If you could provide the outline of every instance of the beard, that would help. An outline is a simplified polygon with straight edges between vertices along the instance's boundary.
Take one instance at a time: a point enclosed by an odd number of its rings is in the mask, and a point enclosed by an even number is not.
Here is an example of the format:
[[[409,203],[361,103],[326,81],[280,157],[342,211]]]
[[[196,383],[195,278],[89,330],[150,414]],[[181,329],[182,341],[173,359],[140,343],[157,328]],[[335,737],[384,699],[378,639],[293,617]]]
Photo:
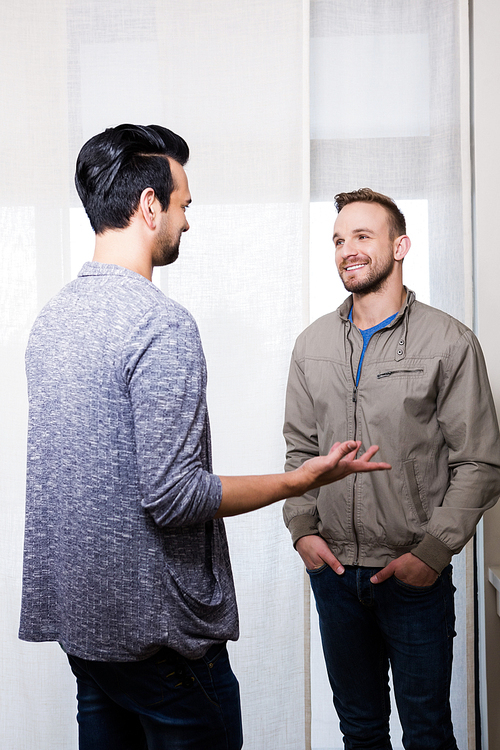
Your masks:
[[[170,233],[167,230],[159,236],[157,244],[153,253],[153,267],[167,266],[176,261],[179,255],[180,242],[181,232],[176,239],[172,237]]]
[[[365,295],[378,292],[384,287],[387,280],[394,268],[395,260],[391,254],[388,258],[376,265],[372,265],[366,276],[361,279],[344,279],[340,273],[342,282],[346,290],[357,295]]]

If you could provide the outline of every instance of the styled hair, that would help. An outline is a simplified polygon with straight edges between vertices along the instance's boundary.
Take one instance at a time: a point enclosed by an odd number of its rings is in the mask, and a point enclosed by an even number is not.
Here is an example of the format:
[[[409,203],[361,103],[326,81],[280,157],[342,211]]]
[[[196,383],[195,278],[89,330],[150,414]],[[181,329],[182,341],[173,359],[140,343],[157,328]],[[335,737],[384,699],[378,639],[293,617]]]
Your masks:
[[[347,205],[351,203],[358,202],[377,203],[385,208],[388,213],[389,233],[391,241],[400,236],[406,234],[406,224],[405,217],[392,199],[369,188],[362,188],[351,192],[341,193],[337,194],[334,199],[338,213]]]
[[[184,166],[189,157],[189,148],[184,139],[164,127],[156,125],[144,126],[128,124],[123,124],[116,127],[107,129],[86,142],[78,155],[75,176],[75,186],[94,230],[98,235],[109,229],[120,229],[128,226],[132,216],[138,208],[141,194],[148,187],[152,188],[163,210],[167,210],[171,194],[175,187],[167,156]]]

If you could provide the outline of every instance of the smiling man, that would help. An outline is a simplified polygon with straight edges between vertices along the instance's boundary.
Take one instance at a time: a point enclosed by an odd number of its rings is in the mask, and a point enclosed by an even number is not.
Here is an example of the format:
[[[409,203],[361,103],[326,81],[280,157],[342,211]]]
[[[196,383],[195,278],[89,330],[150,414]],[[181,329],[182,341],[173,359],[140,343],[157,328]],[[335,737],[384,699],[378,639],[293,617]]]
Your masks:
[[[453,590],[450,562],[473,534],[481,515],[500,495],[500,444],[497,422],[482,354],[475,336],[466,326],[437,309],[421,304],[403,284],[403,260],[410,248],[404,217],[392,199],[366,188],[336,196],[338,213],[333,236],[337,269],[350,297],[334,312],[319,319],[301,334],[295,346],[289,376],[284,434],[287,442],[287,470],[295,469],[311,456],[318,455],[339,435],[383,446],[383,457],[394,469],[383,475],[360,475],[286,501],[283,513],[294,543],[307,568],[318,609],[325,660],[346,749],[390,750],[388,669],[390,664],[406,750],[456,750],[449,700],[454,629]]]

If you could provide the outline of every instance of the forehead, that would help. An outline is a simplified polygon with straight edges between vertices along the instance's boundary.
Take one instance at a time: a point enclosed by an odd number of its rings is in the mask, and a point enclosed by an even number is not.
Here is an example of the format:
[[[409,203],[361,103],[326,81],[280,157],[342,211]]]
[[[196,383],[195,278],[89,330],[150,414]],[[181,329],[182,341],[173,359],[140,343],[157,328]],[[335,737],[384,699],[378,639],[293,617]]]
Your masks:
[[[355,231],[359,229],[371,230],[376,234],[389,232],[389,215],[387,211],[384,207],[377,203],[359,202],[354,202],[346,205],[340,212],[335,222],[334,229],[334,234],[347,234]]]

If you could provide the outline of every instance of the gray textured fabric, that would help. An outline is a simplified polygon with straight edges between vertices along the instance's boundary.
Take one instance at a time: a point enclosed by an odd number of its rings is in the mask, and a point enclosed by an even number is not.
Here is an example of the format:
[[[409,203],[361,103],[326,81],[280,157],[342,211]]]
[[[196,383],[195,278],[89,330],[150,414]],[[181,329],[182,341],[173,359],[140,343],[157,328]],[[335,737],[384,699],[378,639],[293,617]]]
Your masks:
[[[26,356],[30,411],[29,420],[25,548],[20,638],[32,641],[56,640],[72,655],[94,660],[121,661],[144,659],[165,644],[190,658],[200,658],[212,643],[238,638],[237,610],[223,520],[211,520],[220,505],[221,481],[211,473],[208,417],[205,398],[206,366],[197,328],[191,315],[142,276],[118,266],[87,262],[76,280],[67,285],[41,312],[32,329]]]

